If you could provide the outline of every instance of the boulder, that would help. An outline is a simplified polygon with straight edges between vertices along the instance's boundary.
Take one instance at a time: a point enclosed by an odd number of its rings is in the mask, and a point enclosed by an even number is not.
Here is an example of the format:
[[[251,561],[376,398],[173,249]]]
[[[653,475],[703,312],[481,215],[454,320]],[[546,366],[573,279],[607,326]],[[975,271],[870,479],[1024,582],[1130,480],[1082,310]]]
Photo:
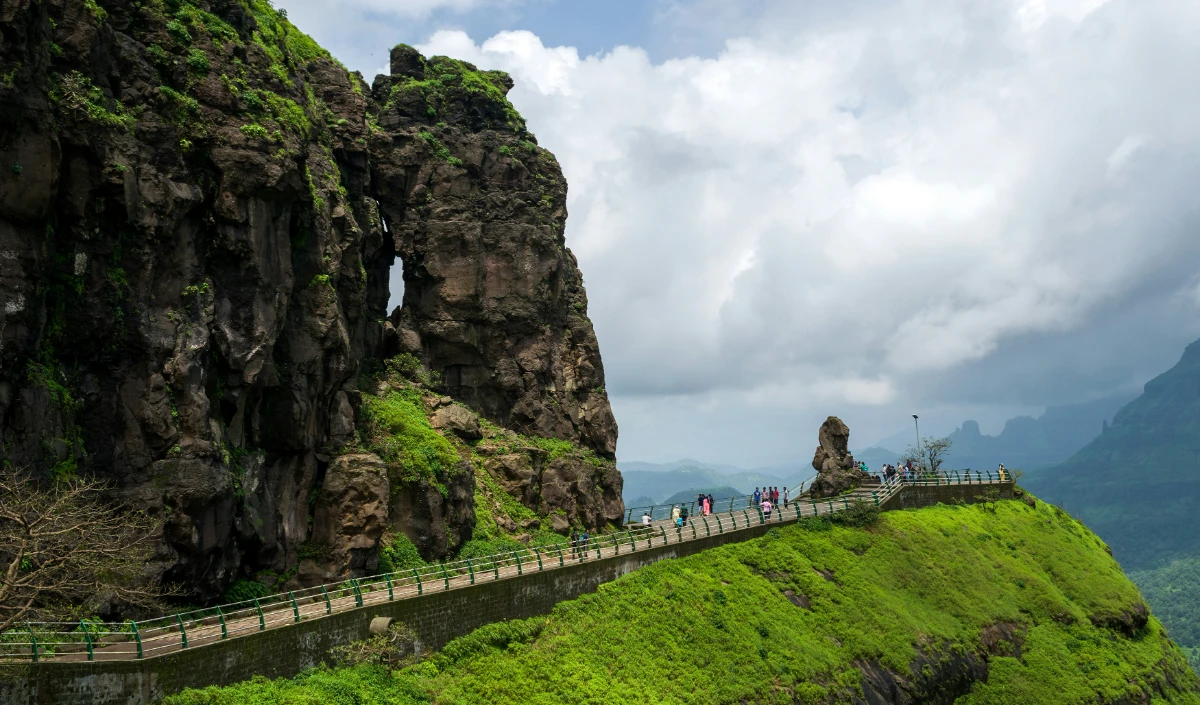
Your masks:
[[[389,483],[386,464],[372,453],[342,455],[332,459],[316,499],[313,515],[312,543],[325,551],[320,562],[304,560],[299,578],[303,584],[315,584],[345,577],[365,575],[377,568],[379,543],[388,521]]]
[[[434,428],[441,430],[450,431],[467,440],[476,440],[482,437],[478,416],[462,406],[452,404],[447,406],[443,406],[436,411],[431,419],[431,423]]]
[[[810,494],[814,497],[822,497],[838,495],[860,485],[875,482],[872,477],[859,469],[857,464],[848,449],[849,427],[837,417],[829,416],[820,428],[818,436],[819,444],[814,454],[812,465],[819,474],[810,487]]]

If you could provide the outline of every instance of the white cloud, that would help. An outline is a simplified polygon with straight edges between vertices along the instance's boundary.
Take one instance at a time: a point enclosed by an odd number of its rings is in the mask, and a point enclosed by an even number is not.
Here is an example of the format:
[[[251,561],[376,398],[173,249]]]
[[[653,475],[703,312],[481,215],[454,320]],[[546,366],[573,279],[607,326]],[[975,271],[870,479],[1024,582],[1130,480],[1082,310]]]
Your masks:
[[[911,0],[856,15],[854,22],[753,24],[714,58],[683,57],[655,64],[641,48],[623,47],[592,57],[568,47],[549,47],[530,32],[503,32],[478,44],[460,31],[438,31],[419,49],[509,71],[517,82],[511,97],[544,145],[556,153],[570,182],[568,238],[586,276],[611,388],[625,398],[692,395],[709,403],[784,404],[800,409],[835,403],[885,405],[914,394],[912,377],[990,359],[1009,341],[1081,331],[1135,298],[1189,290],[1200,249],[1193,184],[1200,173],[1200,97],[1191,68],[1200,64],[1200,7],[1189,0],[1005,0],[977,4]]]

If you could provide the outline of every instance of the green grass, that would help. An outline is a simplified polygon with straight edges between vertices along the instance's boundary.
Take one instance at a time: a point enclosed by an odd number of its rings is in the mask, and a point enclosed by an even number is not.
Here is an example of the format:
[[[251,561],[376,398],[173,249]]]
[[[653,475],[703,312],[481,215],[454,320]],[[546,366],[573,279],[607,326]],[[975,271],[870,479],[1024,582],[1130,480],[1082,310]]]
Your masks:
[[[868,529],[813,522],[784,528],[768,536],[649,566],[602,586],[596,593],[559,604],[549,616],[489,625],[455,641],[421,663],[390,674],[378,667],[315,671],[293,680],[258,680],[229,687],[188,692],[165,700],[172,705],[232,703],[721,703],[846,702],[857,694],[861,678],[856,664],[871,661],[905,674],[919,654],[981,653],[981,631],[994,624],[1013,624],[1021,634],[1020,656],[990,656],[988,676],[958,703],[1089,703],[1114,701],[1200,703],[1196,679],[1155,618],[1133,636],[1099,625],[1141,603],[1139,594],[1095,536],[1068,515],[1040,502],[1036,509],[1008,500],[993,513],[979,506],[945,506],[887,513]],[[812,611],[792,605],[784,589],[809,597]]]
[[[448,440],[431,427],[418,391],[411,389],[398,390],[381,397],[363,394],[363,414],[368,436],[368,449],[377,454],[396,471],[397,478],[404,483],[426,479],[441,484],[447,475],[455,470],[460,459]]]

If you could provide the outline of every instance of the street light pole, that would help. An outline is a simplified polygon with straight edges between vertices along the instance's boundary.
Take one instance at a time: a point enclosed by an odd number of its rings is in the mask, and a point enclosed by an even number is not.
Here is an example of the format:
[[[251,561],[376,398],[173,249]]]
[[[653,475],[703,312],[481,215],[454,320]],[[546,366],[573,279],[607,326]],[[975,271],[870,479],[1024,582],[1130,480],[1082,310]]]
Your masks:
[[[912,416],[914,420],[915,429],[916,433],[917,441],[916,447],[918,452],[918,458],[919,464],[923,464],[921,449],[921,442],[919,432],[919,428],[918,415],[914,413]]]

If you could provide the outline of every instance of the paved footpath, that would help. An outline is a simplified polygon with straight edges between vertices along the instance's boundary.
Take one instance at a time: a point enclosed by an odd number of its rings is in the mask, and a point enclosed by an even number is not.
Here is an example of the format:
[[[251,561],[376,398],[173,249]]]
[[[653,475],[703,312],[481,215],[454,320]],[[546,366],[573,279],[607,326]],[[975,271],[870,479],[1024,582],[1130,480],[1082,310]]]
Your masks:
[[[10,631],[0,646],[0,661],[100,661],[148,659],[207,644],[377,604],[438,592],[469,589],[480,583],[517,578],[527,572],[550,571],[571,565],[749,529],[755,526],[792,523],[800,519],[845,511],[859,501],[881,507],[905,486],[962,485],[999,486],[1012,481],[995,473],[953,473],[917,480],[897,478],[887,484],[865,486],[835,498],[818,499],[802,496],[766,516],[754,506],[736,506],[730,511],[691,517],[685,527],[675,527],[670,520],[659,520],[646,527],[636,524],[623,531],[592,537],[586,550],[573,554],[569,547],[546,547],[442,564],[263,597],[255,601],[210,608],[136,623],[88,625],[85,631],[79,623],[31,624],[25,639]]]

